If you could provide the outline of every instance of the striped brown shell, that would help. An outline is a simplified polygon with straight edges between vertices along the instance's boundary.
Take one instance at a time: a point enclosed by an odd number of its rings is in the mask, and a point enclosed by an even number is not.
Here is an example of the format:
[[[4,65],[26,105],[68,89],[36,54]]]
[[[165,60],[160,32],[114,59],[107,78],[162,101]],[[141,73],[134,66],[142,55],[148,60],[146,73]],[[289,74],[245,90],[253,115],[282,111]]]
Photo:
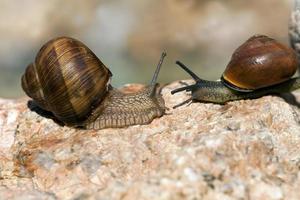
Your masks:
[[[78,40],[67,37],[60,37],[49,41],[39,50],[34,63],[30,64],[22,77],[22,86],[27,95],[34,99],[40,107],[51,112],[60,120],[69,125],[76,125],[80,122],[86,120],[87,116],[91,113],[93,108],[99,104],[108,91],[109,81],[112,75],[108,68],[104,65],[90,49]]]
[[[281,83],[287,80],[296,72],[298,64],[296,53],[290,48],[280,43],[273,39],[263,35],[255,35],[250,38],[237,49],[235,51],[221,78],[224,84],[230,88],[239,91],[251,91],[262,88]]]

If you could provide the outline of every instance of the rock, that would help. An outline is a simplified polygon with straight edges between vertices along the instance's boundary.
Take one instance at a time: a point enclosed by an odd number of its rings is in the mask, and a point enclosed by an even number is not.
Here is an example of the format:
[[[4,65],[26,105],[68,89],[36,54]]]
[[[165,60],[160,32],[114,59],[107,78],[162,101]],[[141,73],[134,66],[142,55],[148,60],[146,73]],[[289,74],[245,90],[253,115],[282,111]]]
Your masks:
[[[183,93],[172,96],[169,91],[181,85],[177,82],[164,87],[162,91],[166,104],[170,109],[167,114],[148,125],[139,125],[118,129],[107,129],[96,131],[79,130],[60,126],[51,119],[43,117],[28,109],[27,104],[29,99],[25,98],[14,100],[0,100],[0,199],[95,199],[99,197],[103,199],[300,199],[300,105],[300,91],[285,96],[286,100],[278,96],[267,96],[253,100],[244,100],[232,102],[222,105],[206,103],[194,103],[174,109],[170,108],[188,98],[188,94]],[[295,97],[295,101],[290,101],[291,97]]]
[[[293,10],[290,15],[288,30],[289,35],[290,43],[292,47],[296,52],[298,57],[298,60],[300,60],[300,1],[298,0],[294,0],[294,6]],[[300,65],[299,68],[300,70]]]

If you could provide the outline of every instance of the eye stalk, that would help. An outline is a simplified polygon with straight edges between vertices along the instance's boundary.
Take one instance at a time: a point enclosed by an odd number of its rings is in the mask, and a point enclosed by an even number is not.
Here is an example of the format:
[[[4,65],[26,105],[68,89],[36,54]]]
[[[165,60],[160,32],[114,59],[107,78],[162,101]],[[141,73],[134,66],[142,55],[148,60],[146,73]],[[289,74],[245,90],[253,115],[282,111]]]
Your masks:
[[[188,91],[186,92],[192,91],[192,90],[197,88],[197,86],[196,85],[202,82],[204,82],[204,80],[200,78],[185,65],[181,62],[180,61],[176,61],[176,64],[179,66],[185,71],[195,80],[196,84],[190,85],[188,85],[184,87],[178,88],[174,90],[171,91],[171,94],[173,94],[183,91]]]
[[[192,85],[188,85],[183,87],[172,90],[171,93],[172,95],[176,93],[184,91],[188,92],[196,90],[199,84],[200,85],[203,81],[204,83],[204,80],[200,78],[186,66],[186,65],[179,61],[176,61],[176,64],[182,68],[185,71],[194,79],[196,83]],[[173,107],[174,109],[189,103],[193,101],[193,97],[192,97],[188,99],[179,104],[178,104]]]
[[[161,67],[165,57],[166,57],[167,53],[166,55],[166,52],[163,52],[160,59],[154,74],[151,82],[150,85],[152,92],[151,90],[151,95],[154,95],[155,93],[156,86],[157,82],[158,75],[160,71]]]

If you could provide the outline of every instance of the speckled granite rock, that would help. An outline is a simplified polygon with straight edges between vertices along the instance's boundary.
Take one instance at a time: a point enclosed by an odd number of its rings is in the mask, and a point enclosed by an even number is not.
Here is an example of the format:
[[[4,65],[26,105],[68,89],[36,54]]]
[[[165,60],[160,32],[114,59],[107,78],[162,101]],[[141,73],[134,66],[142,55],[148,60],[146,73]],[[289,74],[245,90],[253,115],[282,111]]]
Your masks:
[[[27,98],[16,100],[0,100],[0,199],[152,199],[292,199],[300,199],[300,106],[294,101],[287,102],[282,97],[274,96],[267,96],[254,100],[245,100],[233,102],[223,105],[196,103],[169,110],[167,115],[155,120],[149,125],[135,126],[119,129],[108,129],[97,131],[84,131],[60,126],[51,120],[38,115],[27,108]],[[179,86],[178,82],[165,87],[162,91],[168,108],[170,108],[188,98],[187,94],[182,93],[171,96],[170,90]],[[300,103],[300,91],[292,93]],[[286,99],[291,97],[286,95]]]

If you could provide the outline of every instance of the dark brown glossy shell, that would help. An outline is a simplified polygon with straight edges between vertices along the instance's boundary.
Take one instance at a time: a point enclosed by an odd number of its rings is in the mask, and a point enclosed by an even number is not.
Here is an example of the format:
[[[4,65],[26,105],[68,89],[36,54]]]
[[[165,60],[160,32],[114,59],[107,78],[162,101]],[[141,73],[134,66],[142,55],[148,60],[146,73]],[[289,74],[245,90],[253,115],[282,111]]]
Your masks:
[[[255,35],[249,39],[237,49],[234,52],[231,59],[224,72],[222,78],[226,86],[239,91],[251,91],[280,83],[285,81],[291,77],[296,72],[298,64],[297,56],[294,50],[280,43],[273,39],[263,35]]]
[[[64,37],[60,37],[47,42],[40,50],[37,55],[34,63],[28,66],[22,78],[22,86],[27,95],[34,99],[43,109],[50,111],[60,120],[69,125],[75,125],[79,122],[85,120],[92,111],[93,107],[97,106],[101,102],[103,97],[108,91],[109,80],[111,76],[111,72],[109,70],[97,57],[89,48],[79,41],[72,38]]]

